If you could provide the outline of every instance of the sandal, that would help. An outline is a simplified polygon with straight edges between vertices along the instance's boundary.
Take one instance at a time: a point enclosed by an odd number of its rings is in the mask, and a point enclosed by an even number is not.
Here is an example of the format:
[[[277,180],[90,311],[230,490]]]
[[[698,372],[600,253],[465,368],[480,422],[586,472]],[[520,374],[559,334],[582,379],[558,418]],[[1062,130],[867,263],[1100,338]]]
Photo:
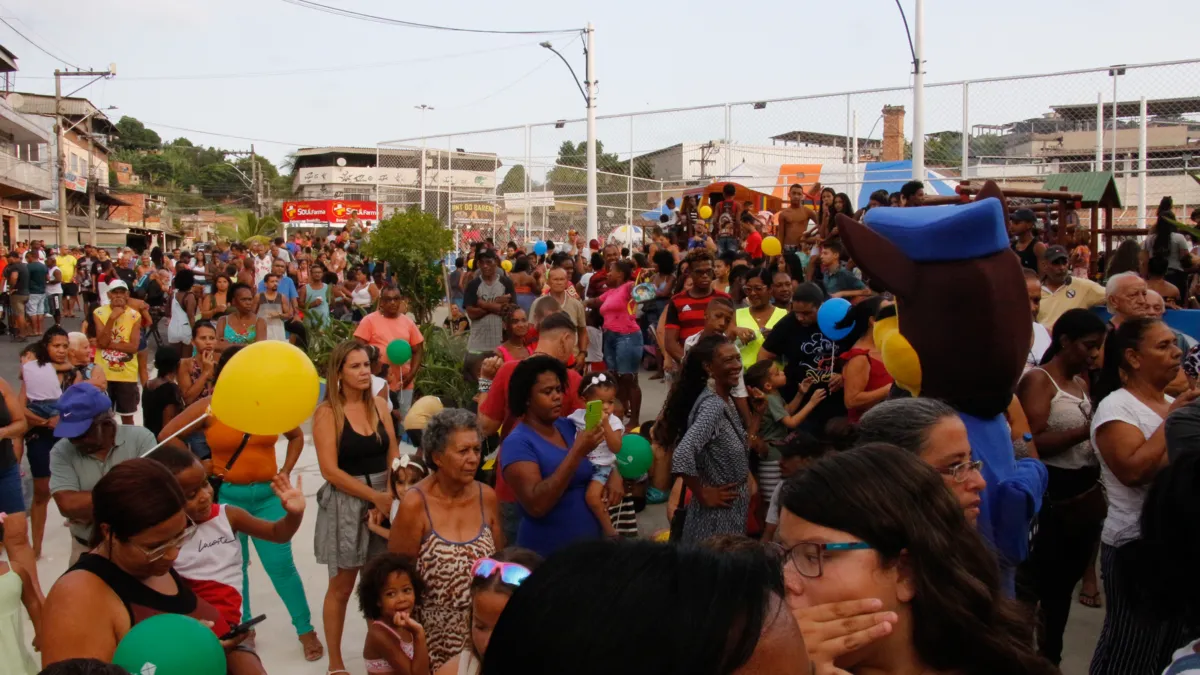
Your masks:
[[[1096,608],[1102,608],[1103,606],[1100,596],[1100,592],[1088,593],[1081,591],[1078,597],[1078,602],[1085,607]]]
[[[305,660],[309,662],[314,662],[320,660],[324,655],[324,647],[314,630],[302,635],[298,638],[302,645]],[[311,639],[305,640],[306,636],[311,636]],[[343,671],[331,671],[334,672],[345,672]]]

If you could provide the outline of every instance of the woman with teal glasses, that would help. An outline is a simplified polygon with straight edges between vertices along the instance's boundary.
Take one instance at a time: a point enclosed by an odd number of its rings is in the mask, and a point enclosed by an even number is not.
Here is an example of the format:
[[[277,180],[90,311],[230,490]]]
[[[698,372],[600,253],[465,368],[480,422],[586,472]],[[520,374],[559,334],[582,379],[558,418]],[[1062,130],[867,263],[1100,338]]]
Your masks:
[[[785,484],[776,548],[781,557],[788,601],[804,635],[806,649],[818,672],[846,671],[891,674],[915,672],[940,673],[1050,674],[1058,670],[1033,652],[1026,614],[1003,592],[997,560],[934,469],[914,454],[887,443],[873,443],[821,459]]]

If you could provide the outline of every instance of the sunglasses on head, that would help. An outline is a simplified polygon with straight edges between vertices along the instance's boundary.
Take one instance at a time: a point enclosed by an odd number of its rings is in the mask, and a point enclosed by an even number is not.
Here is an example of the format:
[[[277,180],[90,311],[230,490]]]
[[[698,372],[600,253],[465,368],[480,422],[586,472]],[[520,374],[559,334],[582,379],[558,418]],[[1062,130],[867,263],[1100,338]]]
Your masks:
[[[471,572],[473,577],[488,579],[499,571],[502,582],[513,587],[520,586],[523,581],[531,575],[530,570],[523,566],[515,563],[497,561],[491,558],[480,558],[473,564]]]

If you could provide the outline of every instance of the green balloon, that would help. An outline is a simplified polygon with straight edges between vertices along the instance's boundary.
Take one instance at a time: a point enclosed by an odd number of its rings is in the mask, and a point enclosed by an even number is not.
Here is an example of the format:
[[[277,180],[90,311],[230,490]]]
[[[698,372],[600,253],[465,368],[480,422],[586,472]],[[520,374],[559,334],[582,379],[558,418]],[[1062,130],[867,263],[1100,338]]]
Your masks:
[[[396,339],[388,344],[386,350],[387,359],[391,363],[398,366],[406,363],[412,358],[412,349],[410,344],[406,341],[402,339]]]
[[[617,466],[621,476],[626,479],[637,479],[646,474],[652,464],[653,456],[651,446],[648,440],[637,434],[628,434],[623,437],[620,450],[616,454]]]
[[[120,642],[111,661],[135,675],[223,675],[226,671],[226,660],[224,651],[217,637],[210,628],[191,617],[179,614],[158,614],[135,625]]]

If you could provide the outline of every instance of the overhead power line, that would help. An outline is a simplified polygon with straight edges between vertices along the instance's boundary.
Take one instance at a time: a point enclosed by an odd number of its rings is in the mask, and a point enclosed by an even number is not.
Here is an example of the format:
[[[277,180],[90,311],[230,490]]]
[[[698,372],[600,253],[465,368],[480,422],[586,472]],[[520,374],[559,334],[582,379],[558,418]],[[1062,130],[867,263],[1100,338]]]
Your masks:
[[[289,4],[345,17],[383,24],[412,28],[468,33],[485,34],[531,35],[546,34],[556,34],[580,32],[581,28],[546,30],[500,30],[474,29],[436,25],[383,17],[325,5],[309,0],[282,0]]]
[[[0,22],[2,22],[27,42],[51,58],[79,71],[79,66],[75,65],[56,55],[50,52],[25,35],[5,19],[0,18]]]
[[[241,136],[182,127],[145,120],[138,120],[148,127],[155,126],[180,131],[235,139],[294,147],[319,147],[319,144],[308,143],[290,142]]]

